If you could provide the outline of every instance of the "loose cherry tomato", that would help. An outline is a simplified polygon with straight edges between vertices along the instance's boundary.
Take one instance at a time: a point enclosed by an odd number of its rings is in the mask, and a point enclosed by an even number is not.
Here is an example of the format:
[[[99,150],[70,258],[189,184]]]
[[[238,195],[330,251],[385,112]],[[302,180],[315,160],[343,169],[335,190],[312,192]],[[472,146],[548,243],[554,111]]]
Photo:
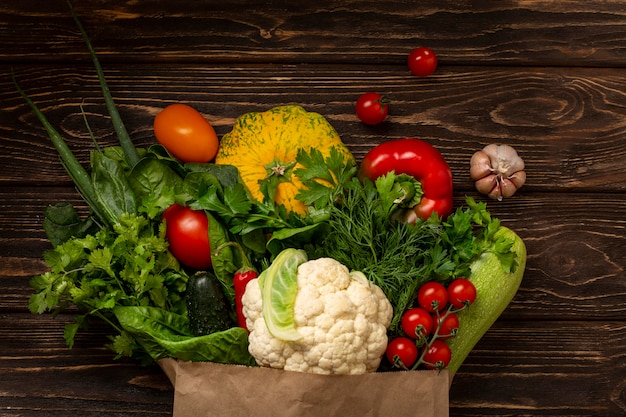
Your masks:
[[[388,113],[389,101],[383,96],[374,92],[368,92],[361,95],[358,99],[355,107],[356,113],[359,119],[366,124],[375,125],[381,123],[386,117]]]
[[[457,334],[459,327],[460,323],[457,314],[451,312],[447,312],[449,313],[439,315],[434,317],[435,324],[438,328],[438,337],[443,340],[445,340],[453,337]]]
[[[456,308],[462,308],[473,303],[476,299],[477,293],[475,286],[471,281],[465,278],[460,278],[453,280],[447,287],[449,302]]]
[[[163,218],[166,222],[166,236],[170,250],[176,259],[183,264],[191,268],[198,269],[208,269],[211,265],[211,250],[208,232],[209,224],[207,216],[202,210],[195,210],[176,204],[172,204],[163,214]]]
[[[154,131],[157,141],[163,145],[173,156],[184,162],[196,162],[205,163],[214,159],[218,151],[219,141],[215,131],[206,119],[195,109],[187,105],[178,103],[170,105],[158,113],[154,120]]]
[[[448,345],[444,342],[440,340],[435,340],[428,349],[426,353],[423,358],[424,366],[429,369],[436,369],[441,370],[448,366],[450,362],[452,353]]]
[[[401,326],[403,330],[410,338],[417,339],[423,339],[433,332],[434,322],[430,314],[422,308],[416,307],[408,310],[404,313],[401,319]]]
[[[414,341],[406,337],[398,337],[391,340],[388,345],[386,351],[386,356],[389,362],[396,367],[405,368],[409,368],[413,366],[417,360],[418,356],[418,350]]]
[[[448,302],[448,295],[447,290],[440,282],[431,281],[424,284],[420,289],[418,293],[418,304],[428,312],[442,311],[446,306]]]
[[[419,47],[414,49],[413,49],[408,58],[408,65],[411,72],[416,75],[424,77],[432,74],[436,70],[438,62],[436,54],[430,49],[426,47]]]

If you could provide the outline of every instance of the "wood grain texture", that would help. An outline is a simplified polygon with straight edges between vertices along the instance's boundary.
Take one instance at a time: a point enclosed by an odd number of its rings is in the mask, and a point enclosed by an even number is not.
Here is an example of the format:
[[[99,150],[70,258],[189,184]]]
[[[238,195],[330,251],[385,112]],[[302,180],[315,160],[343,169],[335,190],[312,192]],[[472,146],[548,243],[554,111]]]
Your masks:
[[[626,414],[626,81],[626,8],[623,1],[482,1],[467,2],[317,1],[306,4],[283,1],[201,1],[189,2],[88,0],[74,4],[103,63],[109,85],[136,146],[154,144],[151,123],[158,111],[173,102],[187,102],[202,112],[221,135],[229,131],[237,116],[283,104],[299,104],[328,118],[359,160],[373,146],[385,140],[410,136],[425,138],[441,150],[453,170],[456,206],[469,195],[487,203],[491,213],[523,238],[529,252],[522,287],[509,307],[474,349],[454,379],[450,394],[450,416],[555,416],[620,417]],[[71,321],[72,309],[57,316],[29,314],[30,278],[47,270],[41,254],[50,247],[41,225],[45,205],[68,200],[84,215],[88,211],[66,175],[47,136],[13,85],[12,73],[68,141],[82,163],[87,165],[92,145],[81,115],[81,104],[101,146],[116,144],[89,56],[64,1],[7,0],[0,4],[0,406],[1,416],[171,416],[173,396],[172,386],[156,364],[147,367],[117,359],[106,348],[108,329],[99,321],[77,336],[75,348],[66,348],[62,328]],[[477,195],[468,174],[470,156],[484,145],[497,142],[513,145],[527,163],[528,183],[512,198],[499,203]],[[379,91],[392,100],[389,118],[380,126],[365,126],[354,116],[354,101],[364,91]],[[429,78],[412,77],[406,66],[406,54],[418,44],[432,47],[441,59],[437,72]]]
[[[625,66],[626,12],[619,0],[596,2],[580,1],[504,1],[444,2],[434,1],[406,2],[352,1],[336,2],[327,0],[303,3],[252,1],[230,1],[164,2],[156,0],[134,2],[92,0],[77,3],[75,7],[103,60],[127,61],[262,62],[321,63],[404,64],[409,50],[422,44],[435,48],[445,65],[511,65],[590,66]],[[0,59],[6,62],[25,61],[53,61],[85,58],[80,40],[65,2],[48,3],[44,14],[37,0],[7,0],[0,7],[0,25],[8,28],[0,34],[0,44],[6,45]]]
[[[623,140],[626,130],[626,82],[621,69],[467,68],[440,72],[424,80],[407,74],[399,67],[360,70],[345,66],[254,66],[234,67],[154,66],[144,67],[112,65],[106,68],[107,80],[136,146],[147,146],[155,142],[152,130],[152,121],[157,112],[171,102],[182,101],[198,108],[215,127],[219,135],[227,134],[237,116],[249,111],[263,111],[275,105],[297,103],[328,118],[359,159],[375,144],[383,140],[404,137],[419,137],[430,141],[441,150],[451,166],[457,189],[473,189],[468,173],[470,156],[489,142],[502,142],[514,146],[522,157],[528,159],[526,189],[536,191],[626,191],[626,150]],[[31,67],[15,66],[14,70],[21,85],[64,136],[83,163],[87,163],[92,145],[81,112],[81,105],[87,115],[91,128],[103,146],[117,143],[93,71],[88,67]],[[16,92],[9,73],[0,71],[0,93],[7,99],[1,112],[0,135],[6,150],[0,157],[0,184],[28,181],[51,185],[64,175],[56,154],[39,122]],[[355,97],[370,88],[388,96],[392,100],[389,120],[373,128],[360,123],[354,114]],[[19,169],[21,164],[35,161],[27,172]]]

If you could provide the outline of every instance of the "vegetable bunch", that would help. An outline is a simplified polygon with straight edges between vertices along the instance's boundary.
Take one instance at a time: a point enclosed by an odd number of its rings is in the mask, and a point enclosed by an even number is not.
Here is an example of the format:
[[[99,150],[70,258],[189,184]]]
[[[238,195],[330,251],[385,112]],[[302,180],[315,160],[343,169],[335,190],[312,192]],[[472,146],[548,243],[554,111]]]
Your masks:
[[[240,174],[245,165],[187,161],[181,144],[172,139],[177,130],[167,125],[168,113],[181,109],[169,107],[154,123],[159,143],[147,148],[135,148],[117,111],[94,51],[72,8],[73,15],[89,48],[120,146],[93,147],[89,171],[83,168],[56,130],[16,82],[16,86],[44,126],[65,167],[92,212],[82,219],[69,203],[48,207],[44,227],[54,248],[43,255],[50,271],[34,278],[30,308],[33,313],[58,312],[70,306],[77,306],[76,322],[66,326],[66,343],[72,347],[77,329],[86,328],[92,315],[108,323],[114,332],[110,348],[119,356],[129,356],[148,361],[168,357],[189,360],[255,365],[255,361],[248,351],[248,332],[241,302],[246,284],[264,273],[282,251],[297,249],[309,259],[331,258],[351,270],[360,272],[380,288],[394,309],[387,335],[393,339],[418,336],[415,329],[407,331],[402,322],[408,311],[417,307],[420,292],[428,282],[447,286],[463,277],[481,276],[479,265],[494,266],[490,279],[510,278],[506,284],[481,281],[477,298],[478,313],[466,319],[471,326],[465,341],[455,342],[460,362],[513,297],[524,269],[525,253],[519,239],[491,217],[484,204],[468,198],[464,207],[452,209],[452,173],[440,153],[427,143],[416,139],[387,142],[373,149],[359,167],[331,127],[318,115],[306,115],[301,108],[273,109],[271,114],[295,113],[300,124],[303,117],[326,129],[332,144],[322,151],[314,146],[296,149],[291,161],[269,160],[269,176],[260,180],[254,196]],[[284,185],[299,184],[289,204],[303,209],[289,210],[277,198]],[[215,145],[203,151],[202,161],[215,155]],[[194,123],[199,123],[193,108],[182,109]],[[444,343],[440,332],[438,337],[428,342],[428,348]],[[217,144],[213,129],[204,130],[212,145]],[[452,317],[449,312],[435,318],[440,329],[445,318]],[[501,285],[503,297],[487,289]],[[241,120],[258,120],[259,114],[245,115]],[[456,307],[461,321],[466,305]],[[428,350],[421,355],[429,364]],[[388,364],[398,364],[394,354]],[[241,126],[234,138],[245,133]]]

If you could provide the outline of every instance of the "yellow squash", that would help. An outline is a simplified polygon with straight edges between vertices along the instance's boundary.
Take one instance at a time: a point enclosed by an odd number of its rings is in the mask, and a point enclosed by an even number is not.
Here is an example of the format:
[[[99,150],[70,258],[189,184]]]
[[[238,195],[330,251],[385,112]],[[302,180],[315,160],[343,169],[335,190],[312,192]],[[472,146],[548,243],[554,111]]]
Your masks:
[[[276,203],[284,205],[288,211],[303,214],[307,212],[307,207],[295,197],[304,186],[300,180],[292,172],[301,167],[296,161],[296,155],[300,149],[309,150],[314,147],[327,157],[334,146],[343,154],[346,161],[354,158],[335,130],[325,118],[318,113],[308,112],[298,105],[287,105],[272,108],[264,112],[252,112],[241,115],[236,121],[231,132],[223,136],[215,162],[219,164],[227,164],[237,167],[243,182],[248,188],[255,199],[262,202],[263,196],[259,183],[271,176],[280,176],[280,182],[277,188],[275,199]]]

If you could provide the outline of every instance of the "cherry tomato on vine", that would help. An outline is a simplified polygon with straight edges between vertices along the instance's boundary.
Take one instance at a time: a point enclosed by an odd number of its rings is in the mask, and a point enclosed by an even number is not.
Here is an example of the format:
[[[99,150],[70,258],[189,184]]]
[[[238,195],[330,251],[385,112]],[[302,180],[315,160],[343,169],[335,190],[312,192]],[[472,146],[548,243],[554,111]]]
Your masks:
[[[418,304],[428,312],[442,311],[446,306],[448,302],[448,293],[446,287],[439,282],[431,281],[426,283],[419,289],[418,296]]]
[[[436,54],[430,49],[426,47],[417,47],[410,52],[408,59],[408,65],[411,72],[416,75],[423,77],[431,75],[436,70],[438,62]]]
[[[475,286],[471,281],[465,278],[457,278],[450,283],[447,288],[449,301],[455,308],[462,308],[473,303],[476,299],[477,293]]]
[[[368,92],[361,95],[357,100],[355,108],[357,116],[363,123],[374,125],[381,123],[386,117],[388,113],[389,105],[388,106],[389,101],[383,96],[374,92]]]
[[[208,232],[209,223],[206,213],[201,210],[195,210],[176,204],[174,204],[163,212],[163,218],[166,222],[166,238],[168,242],[170,250],[176,259],[183,264],[191,268],[198,269],[208,269],[211,265],[211,250]]]
[[[398,337],[391,340],[388,345],[386,351],[386,357],[390,363],[397,367],[404,368],[409,368],[413,366],[417,360],[418,356],[418,349],[414,341],[406,337]]]
[[[219,141],[216,132],[206,119],[196,109],[184,104],[178,103],[170,105],[158,113],[154,120],[154,131],[157,141],[162,145],[175,157],[184,162],[194,162],[205,163],[214,159],[218,151]]]
[[[401,326],[406,335],[414,339],[419,339],[427,337],[433,331],[434,323],[433,319],[427,311],[419,307],[415,307],[406,311],[401,318]]]
[[[457,314],[451,312],[445,313],[447,314],[442,314],[438,317],[434,317],[435,326],[439,327],[438,328],[438,338],[445,340],[453,337],[457,334],[459,327],[460,323]]]
[[[448,345],[444,342],[440,340],[435,340],[428,349],[423,358],[424,362],[424,366],[429,369],[436,369],[440,370],[448,366],[450,362],[452,353]]]

